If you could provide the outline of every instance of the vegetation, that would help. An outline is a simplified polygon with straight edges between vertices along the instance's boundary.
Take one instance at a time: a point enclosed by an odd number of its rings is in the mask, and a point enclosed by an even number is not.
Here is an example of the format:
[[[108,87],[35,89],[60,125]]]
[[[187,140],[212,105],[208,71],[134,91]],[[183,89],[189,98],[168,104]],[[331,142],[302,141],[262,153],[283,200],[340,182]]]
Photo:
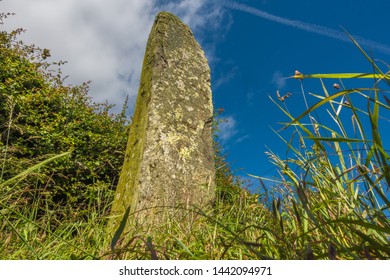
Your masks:
[[[291,121],[283,125],[289,136],[285,139],[280,135],[286,145],[289,157],[284,159],[269,151],[269,158],[279,170],[280,178],[274,178],[267,188],[271,190],[272,197],[266,197],[244,191],[242,182],[233,175],[216,141],[215,149],[218,195],[213,209],[206,213],[193,208],[194,218],[191,224],[182,224],[177,221],[167,221],[158,235],[148,236],[136,229],[120,233],[133,236],[127,244],[122,244],[118,235],[113,241],[105,229],[117,180],[124,156],[128,125],[125,115],[126,103],[120,114],[109,114],[110,105],[93,103],[88,95],[88,84],[77,86],[66,85],[60,69],[53,71],[53,67],[60,68],[62,62],[51,64],[45,60],[51,55],[48,50],[26,45],[16,39],[22,30],[7,33],[3,30],[0,34],[0,155],[1,162],[0,189],[0,259],[116,259],[125,257],[141,259],[390,259],[389,187],[390,177],[389,154],[381,133],[388,122],[387,116],[390,106],[386,93],[380,88],[389,86],[389,74],[384,72],[367,56],[375,72],[369,76],[373,81],[373,87],[345,90],[340,79],[332,95],[321,80],[323,94],[311,94],[319,100],[296,118],[289,113],[286,97],[274,102]],[[297,72],[293,77],[302,82],[307,78],[356,78],[356,75],[303,75]],[[326,109],[330,120],[327,125],[319,119],[321,109]],[[1,13],[0,22],[7,15]]]
[[[19,29],[9,33],[4,31],[0,33],[0,155],[1,159],[0,188],[0,258],[55,258],[51,251],[59,241],[63,243],[58,248],[70,248],[65,239],[69,242],[82,230],[93,230],[92,224],[104,223],[102,216],[107,215],[123,159],[126,142],[127,121],[125,115],[126,103],[120,114],[109,114],[110,105],[93,103],[88,95],[88,84],[77,86],[66,86],[60,68],[62,62],[51,64],[47,62],[50,52],[46,49],[42,50],[33,46],[27,46],[16,39],[23,30]],[[83,243],[95,242],[83,236]],[[61,258],[70,258],[65,253]]]

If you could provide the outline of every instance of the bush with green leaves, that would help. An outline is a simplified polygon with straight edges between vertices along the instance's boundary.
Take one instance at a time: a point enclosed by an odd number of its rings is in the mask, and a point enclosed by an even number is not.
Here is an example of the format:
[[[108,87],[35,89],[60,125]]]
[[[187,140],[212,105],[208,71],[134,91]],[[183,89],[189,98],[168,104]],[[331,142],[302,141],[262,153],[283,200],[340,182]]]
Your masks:
[[[48,210],[55,211],[56,223],[60,223],[60,217],[71,215],[86,215],[89,205],[95,202],[103,192],[112,192],[116,184],[124,156],[128,125],[125,114],[126,102],[120,114],[110,114],[111,105],[94,103],[88,95],[88,83],[73,87],[66,84],[60,69],[62,63],[48,63],[47,59],[50,55],[49,50],[26,45],[17,38],[23,30],[19,29],[12,32],[0,32],[0,147],[1,169],[0,183],[5,181],[21,173],[36,164],[55,155],[70,151],[69,155],[58,159],[30,173],[28,177],[17,181],[0,190],[1,202],[11,205],[14,209],[35,203],[37,217],[42,216]],[[52,69],[59,66],[58,70]]]

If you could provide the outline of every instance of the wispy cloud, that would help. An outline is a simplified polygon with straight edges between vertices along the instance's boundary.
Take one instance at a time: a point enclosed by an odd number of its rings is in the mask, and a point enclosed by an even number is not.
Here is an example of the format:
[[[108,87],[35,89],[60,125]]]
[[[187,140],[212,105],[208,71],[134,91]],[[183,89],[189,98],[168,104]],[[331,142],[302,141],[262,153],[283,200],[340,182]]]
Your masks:
[[[236,77],[238,71],[238,67],[236,66],[233,67],[229,69],[231,70],[227,70],[227,72],[219,76],[212,84],[214,89],[216,89],[220,87],[222,85],[227,83]]]
[[[278,71],[275,71],[273,75],[272,80],[271,82],[275,85],[276,85],[278,89],[282,89],[286,84],[286,78],[287,77],[283,76],[283,73],[277,70]]]
[[[232,116],[227,116],[229,117],[224,117],[222,122],[218,125],[218,131],[219,129],[218,136],[220,142],[225,148],[230,144],[237,144],[242,142],[251,136],[244,134],[244,131],[238,128],[238,124],[236,119]]]
[[[237,123],[234,117],[230,116],[223,119],[225,120],[221,122],[218,127],[219,131],[218,136],[222,144],[226,143],[238,133],[237,124]]]
[[[250,91],[252,92],[248,92],[246,95],[246,99],[247,103],[249,106],[253,106],[254,104],[253,99],[254,101],[254,96],[255,96],[254,92]]]
[[[231,1],[222,1],[223,5],[228,8],[248,13],[262,18],[267,20],[285,25],[299,29],[309,32],[314,33],[331,38],[341,41],[347,42],[351,42],[349,38],[346,35],[346,34],[337,30],[326,27],[301,21],[282,17],[271,14],[261,10],[242,4]],[[353,35],[353,37],[361,46],[376,50],[379,52],[390,55],[390,47],[381,43],[377,42],[357,36]]]
[[[236,144],[242,142],[250,137],[248,134],[245,135],[239,138],[235,141]]]

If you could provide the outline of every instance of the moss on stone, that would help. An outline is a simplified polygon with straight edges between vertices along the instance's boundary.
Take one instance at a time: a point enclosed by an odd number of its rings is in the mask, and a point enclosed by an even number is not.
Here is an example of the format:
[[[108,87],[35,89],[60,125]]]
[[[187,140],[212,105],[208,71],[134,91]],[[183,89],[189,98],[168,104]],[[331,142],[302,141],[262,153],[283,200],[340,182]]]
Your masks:
[[[131,206],[131,212],[143,212],[138,218],[150,223],[159,220],[158,207],[192,206],[203,207],[213,200],[214,194],[213,182],[215,174],[214,168],[211,127],[207,125],[207,121],[213,114],[212,101],[210,85],[210,70],[206,59],[202,50],[194,38],[190,29],[175,16],[166,12],[161,12],[157,16],[148,39],[137,100],[127,146],[125,159],[112,208],[112,214],[120,216],[124,213],[127,207]]]

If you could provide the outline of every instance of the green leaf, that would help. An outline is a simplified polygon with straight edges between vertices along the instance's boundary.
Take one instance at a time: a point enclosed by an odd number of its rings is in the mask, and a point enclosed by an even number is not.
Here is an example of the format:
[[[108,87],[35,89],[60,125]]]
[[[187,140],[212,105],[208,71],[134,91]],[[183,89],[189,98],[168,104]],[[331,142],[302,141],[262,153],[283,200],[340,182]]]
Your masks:
[[[174,238],[176,241],[185,251],[186,252],[190,255],[192,256],[190,257],[194,257],[194,255],[188,248],[188,247],[183,244],[178,238],[174,237]]]
[[[128,218],[130,210],[130,205],[126,210],[124,215],[121,221],[119,226],[114,235],[111,242],[111,250],[114,251],[115,246],[117,242],[122,234],[125,228]]]
[[[312,106],[303,113],[296,118],[291,122],[284,127],[283,129],[284,129],[290,126],[295,123],[298,123],[299,125],[299,120],[306,116],[310,113],[323,105],[328,103],[334,99],[341,96],[350,94],[355,92],[367,90],[371,90],[368,88],[360,88],[358,89],[344,90],[337,93],[335,93],[335,94],[325,98]]]
[[[316,79],[354,79],[358,78],[375,79],[390,79],[390,75],[387,75],[375,73],[332,73],[330,74],[306,74],[296,75],[292,76],[292,78],[301,79],[315,78]]]
[[[145,243],[147,247],[151,254],[151,259],[154,260],[158,260],[158,258],[156,250],[155,250],[153,245],[152,243],[152,239],[149,235]]]
[[[72,152],[70,151],[63,153],[52,157],[41,162],[29,168],[13,177],[4,182],[0,184],[0,187],[2,187],[11,183],[17,180],[20,181],[34,171],[53,161],[57,159],[65,156],[70,154]]]
[[[335,142],[358,143],[363,143],[372,142],[371,140],[359,139],[348,138],[338,137],[304,137],[313,140],[331,142]]]

